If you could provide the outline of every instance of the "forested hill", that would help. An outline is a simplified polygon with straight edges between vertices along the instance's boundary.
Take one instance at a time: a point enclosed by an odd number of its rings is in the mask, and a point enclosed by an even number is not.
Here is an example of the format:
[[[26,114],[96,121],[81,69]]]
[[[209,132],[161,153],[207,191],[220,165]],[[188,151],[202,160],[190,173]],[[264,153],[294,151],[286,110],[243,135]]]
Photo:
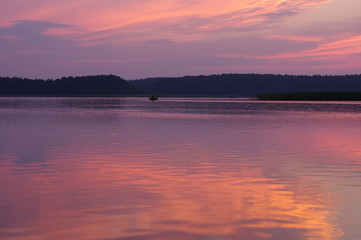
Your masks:
[[[66,77],[54,80],[35,80],[19,78],[0,78],[0,95],[16,95],[20,96],[25,95],[131,95],[152,94],[164,96],[230,96],[253,97],[261,94],[293,92],[361,92],[361,75],[325,76],[316,75],[310,76],[276,75],[268,74],[220,74],[222,75],[198,76],[189,76],[174,78],[151,78],[127,81],[115,75],[104,75],[77,77]]]
[[[116,95],[121,94],[143,94],[142,90],[132,85],[127,81],[115,75],[99,75],[95,76],[69,77],[53,80],[35,80],[19,78],[0,78],[0,95],[73,95],[84,95],[107,94],[112,94]]]
[[[222,75],[199,76],[189,76],[174,78],[152,78],[128,81],[132,84],[142,89],[149,94],[163,95],[206,96],[245,96],[252,97],[260,94],[286,92],[332,92],[341,91],[345,92],[352,91],[361,91],[361,75],[325,76],[318,75],[310,76],[284,75],[262,74],[220,74]]]

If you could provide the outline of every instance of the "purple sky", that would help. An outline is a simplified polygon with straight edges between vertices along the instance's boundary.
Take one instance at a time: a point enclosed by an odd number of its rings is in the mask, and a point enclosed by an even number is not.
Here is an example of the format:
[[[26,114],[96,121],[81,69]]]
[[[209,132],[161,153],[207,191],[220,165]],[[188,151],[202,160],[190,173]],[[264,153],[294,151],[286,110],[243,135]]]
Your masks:
[[[47,79],[73,75],[115,74],[127,79],[163,76],[175,76],[226,73],[330,74],[361,74],[361,0],[355,0],[229,0],[225,1],[217,0],[106,0],[61,0],[0,0],[0,76],[12,76]]]

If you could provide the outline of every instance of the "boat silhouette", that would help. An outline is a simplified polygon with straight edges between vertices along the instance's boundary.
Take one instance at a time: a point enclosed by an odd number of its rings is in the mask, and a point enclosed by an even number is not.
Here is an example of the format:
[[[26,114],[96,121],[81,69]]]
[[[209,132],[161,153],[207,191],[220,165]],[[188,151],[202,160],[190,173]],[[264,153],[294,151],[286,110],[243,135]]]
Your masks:
[[[154,100],[158,100],[158,98],[156,96],[152,95],[149,97],[149,100],[154,101]]]

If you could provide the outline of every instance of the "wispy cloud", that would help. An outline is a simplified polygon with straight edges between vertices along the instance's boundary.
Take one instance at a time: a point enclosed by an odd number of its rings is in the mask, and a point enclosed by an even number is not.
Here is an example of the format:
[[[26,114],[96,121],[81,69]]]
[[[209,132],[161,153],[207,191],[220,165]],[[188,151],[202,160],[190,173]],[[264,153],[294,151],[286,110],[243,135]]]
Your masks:
[[[319,57],[317,58],[326,57],[328,58],[342,56],[353,55],[361,53],[361,34],[356,36],[349,37],[342,39],[331,41],[325,41],[321,42],[318,46],[312,49],[302,51],[292,52],[288,52],[268,57],[271,59],[291,58],[295,58],[299,59],[302,58]]]
[[[58,77],[71,74],[112,73],[128,78],[169,75],[206,74],[228,72],[240,72],[309,73],[324,69],[326,73],[338,69],[357,71],[361,68],[361,32],[359,26],[359,16],[340,20],[333,18],[332,13],[340,6],[345,9],[347,4],[339,0],[189,0],[109,0],[105,1],[95,0],[42,0],[22,1],[22,4],[15,4],[13,0],[1,0],[0,8],[5,9],[0,16],[0,69],[2,73],[20,74],[41,77],[47,75]]]
[[[17,13],[2,20],[10,22],[19,19],[55,22],[73,25],[78,27],[67,31],[49,31],[48,34],[62,34],[86,40],[97,39],[96,43],[101,43],[100,38],[107,42],[124,40],[135,41],[148,41],[152,39],[171,39],[175,41],[191,41],[197,39],[201,39],[210,34],[239,31],[253,30],[260,26],[279,21],[286,16],[294,15],[329,2],[331,0],[299,0],[295,1],[277,0],[230,0],[226,1],[220,0],[190,0],[186,1],[172,0],[137,0],[129,1],[109,0],[105,1],[95,0],[80,0],[76,1],[68,0],[59,1],[49,0],[33,0],[32,5],[25,8],[15,9],[15,5],[7,0],[2,4],[10,10]]]

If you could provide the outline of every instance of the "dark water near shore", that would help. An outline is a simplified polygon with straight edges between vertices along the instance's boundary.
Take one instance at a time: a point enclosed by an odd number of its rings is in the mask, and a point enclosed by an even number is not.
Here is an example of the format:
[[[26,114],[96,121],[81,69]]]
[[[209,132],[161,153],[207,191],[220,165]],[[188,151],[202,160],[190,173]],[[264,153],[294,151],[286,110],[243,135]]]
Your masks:
[[[262,240],[357,240],[361,239],[361,109],[361,102],[265,102],[241,99],[192,99],[169,98],[152,102],[142,98],[0,98],[0,239],[19,240],[47,239],[132,240]]]

